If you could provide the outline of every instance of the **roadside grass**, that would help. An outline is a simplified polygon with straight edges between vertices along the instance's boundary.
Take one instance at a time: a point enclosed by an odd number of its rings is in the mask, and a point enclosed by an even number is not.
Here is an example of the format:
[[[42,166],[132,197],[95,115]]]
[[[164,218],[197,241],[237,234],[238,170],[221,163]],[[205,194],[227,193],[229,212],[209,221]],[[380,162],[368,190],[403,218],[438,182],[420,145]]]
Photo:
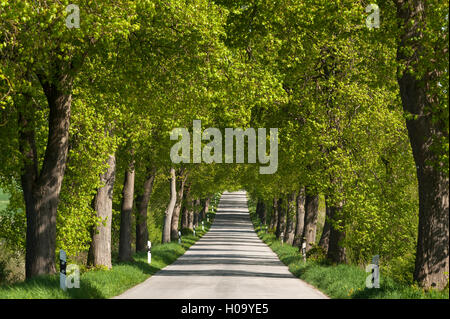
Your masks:
[[[316,287],[331,298],[346,299],[449,299],[449,288],[442,291],[432,290],[426,291],[416,286],[410,286],[398,283],[380,273],[380,288],[374,288],[370,289],[365,287],[366,279],[369,273],[357,266],[344,264],[332,265],[322,262],[308,260],[304,262],[298,248],[288,244],[281,244],[281,241],[277,240],[274,234],[265,232],[260,226],[255,214],[251,214],[251,218],[255,229],[258,235],[278,256],[281,261],[288,266],[291,273],[303,280]]]
[[[0,286],[0,299],[69,299],[73,298],[78,299],[99,299],[110,298],[118,295],[130,288],[144,281],[161,269],[172,263],[208,231],[213,220],[210,220],[210,224],[205,222],[205,229],[203,232],[200,226],[196,233],[196,237],[192,234],[186,234],[182,236],[182,243],[180,244],[176,241],[164,244],[155,244],[152,248],[152,257],[151,264],[147,264],[147,253],[136,253],[133,257],[134,261],[130,262],[120,263],[113,261],[113,266],[111,270],[101,269],[89,270],[81,274],[80,279],[80,288],[67,289],[67,291],[61,290],[59,286],[59,274],[55,275],[38,276],[30,280],[7,286]]]

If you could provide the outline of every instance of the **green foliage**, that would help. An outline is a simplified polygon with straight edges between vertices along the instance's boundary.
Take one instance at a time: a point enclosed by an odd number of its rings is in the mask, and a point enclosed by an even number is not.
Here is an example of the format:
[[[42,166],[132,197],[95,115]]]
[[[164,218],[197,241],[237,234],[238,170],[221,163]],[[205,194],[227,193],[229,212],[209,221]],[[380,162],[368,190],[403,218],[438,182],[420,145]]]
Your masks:
[[[9,198],[8,194],[5,194],[0,188],[0,211],[4,210],[7,206],[9,202]]]
[[[395,8],[392,2],[382,2],[383,21],[381,29],[371,33],[365,26],[364,6],[353,1],[332,2],[314,1],[307,4],[303,2],[280,1],[276,3],[258,3],[246,2],[245,6],[226,1],[219,2],[232,10],[227,24],[228,40],[235,47],[251,49],[251,63],[262,63],[273,72],[279,72],[282,78],[283,87],[288,94],[288,100],[279,107],[254,117],[254,125],[261,124],[279,128],[279,170],[275,176],[261,176],[250,166],[242,176],[242,184],[255,197],[265,200],[271,218],[272,199],[307,186],[314,193],[327,196],[328,205],[342,204],[343,208],[332,227],[341,229],[346,235],[343,243],[350,263],[365,264],[374,254],[380,254],[383,265],[389,265],[389,271],[404,279],[410,278],[417,241],[418,213],[418,189],[415,166],[398,92],[396,52],[396,30],[391,23],[395,18]],[[448,21],[437,15],[441,26],[448,25]],[[447,106],[440,106],[440,110],[445,114]],[[322,234],[320,222],[317,234]]]
[[[4,239],[0,239],[0,286],[16,282],[24,279],[24,270],[23,266],[24,260],[24,255],[12,248],[8,244]]]
[[[320,263],[324,263],[327,261],[326,258],[326,253],[327,253],[324,248],[318,245],[314,244],[313,244],[311,248],[306,254],[307,259],[311,261],[315,261]]]
[[[59,275],[47,276],[39,276],[27,281],[5,286],[0,286],[0,299],[66,299],[70,298],[79,299],[88,299],[93,298],[97,299],[110,298],[118,295],[130,288],[145,280],[166,266],[172,263],[209,230],[209,224],[203,233],[200,229],[195,236],[191,235],[184,236],[181,246],[177,243],[155,244],[152,248],[152,260],[151,264],[147,264],[147,253],[137,253],[133,255],[134,262],[118,263],[114,261],[112,270],[106,270],[98,267],[82,273],[80,279],[80,288],[69,289],[65,292],[59,288]]]
[[[25,252],[26,221],[22,192],[17,187],[11,186],[8,187],[9,199],[6,208],[0,211],[0,241],[4,241],[5,248],[4,249],[8,251],[10,250],[19,254]]]
[[[10,270],[7,269],[7,264],[5,260],[0,260],[0,282],[2,282],[2,283],[7,281],[10,274]]]
[[[342,264],[336,265],[331,265],[325,262],[320,248],[315,247],[314,251],[310,253],[305,264],[297,247],[286,244],[282,244],[273,234],[267,234],[259,229],[258,235],[278,256],[281,261],[289,267],[290,272],[299,278],[315,286],[331,298],[346,299],[355,299],[359,298],[366,299],[449,299],[449,292],[448,288],[441,291],[432,290],[426,291],[410,283],[398,280],[390,275],[392,271],[380,264],[380,288],[374,288],[370,289],[365,287],[366,278],[370,274],[365,272],[364,268],[353,265]],[[253,215],[252,220],[256,230],[257,228],[256,217]]]
[[[106,170],[106,158],[114,153],[117,160],[113,197],[112,250],[117,253],[120,229],[120,207],[125,169],[133,162],[136,172],[136,193],[140,193],[144,181],[153,168],[157,171],[148,211],[149,241],[160,243],[164,214],[170,195],[168,176],[169,167],[185,168],[191,190],[190,199],[213,197],[210,210],[214,213],[220,191],[246,189],[252,197],[264,200],[269,218],[273,215],[272,200],[306,186],[311,193],[320,195],[320,211],[325,211],[325,205],[343,205],[331,226],[345,232],[344,244],[350,264],[361,265],[367,263],[372,255],[379,254],[382,267],[389,277],[406,284],[411,284],[417,238],[419,198],[416,169],[405,122],[416,115],[402,112],[397,78],[404,71],[420,78],[431,78],[427,93],[431,102],[428,112],[441,129],[429,142],[436,153],[436,163],[448,175],[448,2],[435,0],[425,2],[426,20],[420,40],[422,49],[414,64],[406,66],[397,60],[398,39],[402,30],[396,18],[395,1],[377,1],[383,15],[380,29],[369,30],[365,25],[364,3],[350,0],[334,1],[206,1],[119,0],[113,3],[80,0],[81,24],[80,29],[68,29],[65,25],[67,0],[43,4],[32,0],[10,1],[0,1],[0,159],[0,240],[15,253],[24,253],[26,222],[21,179],[26,160],[19,138],[22,131],[19,119],[26,118],[28,131],[34,134],[37,172],[42,168],[47,145],[49,109],[43,86],[44,80],[54,84],[62,77],[70,78],[71,107],[69,151],[57,212],[57,249],[65,249],[71,261],[84,257],[90,245],[92,227],[100,223],[92,206],[92,199],[101,185],[99,176]],[[223,132],[226,127],[278,128],[278,171],[272,175],[261,175],[255,164],[173,164],[170,160],[170,131],[177,126],[191,129],[193,119],[201,119],[203,128],[216,127]],[[411,56],[418,39],[412,38],[399,53]],[[315,246],[308,256],[322,262],[325,253]],[[323,222],[321,218],[316,235],[321,236]]]

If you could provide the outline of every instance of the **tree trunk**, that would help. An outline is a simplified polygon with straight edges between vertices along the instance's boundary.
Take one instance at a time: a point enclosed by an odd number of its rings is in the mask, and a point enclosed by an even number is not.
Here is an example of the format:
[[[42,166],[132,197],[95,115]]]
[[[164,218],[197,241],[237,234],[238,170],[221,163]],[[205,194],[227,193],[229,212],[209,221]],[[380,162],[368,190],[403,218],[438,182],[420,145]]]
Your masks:
[[[306,243],[306,251],[309,251],[315,243],[316,237],[316,230],[318,214],[318,209],[319,195],[308,195],[307,193],[305,200],[305,220],[303,236]]]
[[[266,222],[266,207],[264,201],[260,198],[257,199],[257,203],[256,212],[258,217],[261,222],[261,223],[265,224]]]
[[[319,242],[319,246],[320,246],[327,252],[328,252],[330,236],[331,224],[331,217],[332,219],[331,213],[330,206],[327,200],[327,196],[325,196],[326,213],[324,226],[323,229],[321,237]]]
[[[166,209],[164,217],[164,221],[162,239],[162,243],[167,243],[171,241],[171,224],[174,207],[175,207],[177,194],[176,189],[176,178],[175,169],[171,167],[170,172],[170,198],[169,203]]]
[[[188,206],[190,205],[190,184],[189,182],[183,195],[182,210],[182,214],[181,229],[187,229],[189,226]]]
[[[137,208],[136,221],[136,252],[145,252],[147,248],[148,234],[147,220],[147,216],[148,206],[153,187],[154,180],[156,175],[156,169],[152,169],[151,173],[145,180],[142,192],[136,199]]]
[[[179,224],[179,219],[182,205],[183,201],[184,192],[186,177],[184,173],[184,169],[180,169],[178,173],[177,172],[178,181],[178,185],[179,185],[177,193],[177,200],[175,205],[171,222],[171,239],[173,240],[177,238],[178,238]]]
[[[192,230],[193,230],[194,224],[194,217],[195,201],[193,200],[192,199],[189,203],[187,212],[188,224],[188,228]]]
[[[282,239],[282,234],[284,237],[285,232],[286,218],[286,213],[287,211],[283,202],[283,198],[281,195],[278,201],[277,205],[278,215],[278,221],[276,231],[276,238],[278,239]]]
[[[105,173],[100,175],[100,180],[103,186],[98,189],[93,201],[93,208],[97,213],[97,217],[100,218],[101,222],[92,232],[92,241],[89,248],[87,265],[92,266],[105,266],[110,270],[112,266],[111,259],[111,232],[112,210],[113,192],[115,177],[116,161],[114,155],[110,155],[107,161],[108,167]]]
[[[434,287],[438,289],[444,288],[447,284],[449,268],[449,179],[443,168],[443,163],[434,145],[436,141],[444,140],[448,141],[448,117],[438,114],[440,108],[439,104],[446,102],[439,101],[433,92],[438,85],[438,76],[445,70],[437,70],[435,65],[431,62],[418,60],[424,50],[424,36],[420,28],[427,24],[425,11],[428,7],[425,1],[397,1],[397,15],[403,28],[397,51],[397,60],[402,65],[408,65],[417,73],[420,68],[425,67],[425,73],[419,78],[407,71],[399,73],[398,83],[404,111],[411,113],[415,116],[406,121],[410,141],[417,171],[419,198],[419,218],[418,237],[414,277],[422,287],[427,288]],[[449,52],[435,52],[436,56],[447,54]],[[410,54],[405,53],[405,47],[414,51]]]
[[[271,218],[270,229],[274,230],[273,229],[278,225],[278,202],[277,198],[273,198],[272,214]]]
[[[288,244],[292,245],[294,240],[295,230],[294,224],[295,220],[296,202],[295,204],[296,195],[293,191],[290,195],[287,208],[286,225],[286,229],[284,241]]]
[[[301,188],[298,193],[296,199],[296,223],[294,240],[293,245],[296,246],[300,247],[304,239],[302,238],[304,229],[305,213],[305,192],[304,188]]]
[[[342,245],[342,241],[345,237],[345,233],[337,228],[336,230],[336,226],[330,225],[329,228],[329,239],[327,255],[328,259],[335,263],[346,263],[346,256],[345,249]],[[339,204],[339,206],[330,206],[327,208],[329,212],[330,220],[337,224],[338,226],[343,227],[343,223],[340,214],[342,210],[342,204]]]
[[[188,227],[187,212],[186,205],[184,204],[182,204],[181,215],[181,229],[186,229]]]
[[[267,220],[267,210],[266,205],[264,201],[262,201],[261,204],[261,214],[260,219],[261,217],[261,222],[265,225],[267,221],[266,218]]]
[[[196,199],[195,202],[193,217],[193,224],[197,230],[199,223],[199,218],[201,207],[201,203],[200,199]]]
[[[204,220],[207,218],[207,215],[209,211],[210,201],[211,201],[211,197],[208,197],[204,200],[202,212],[201,219]]]
[[[120,223],[119,253],[119,261],[123,262],[132,260],[131,235],[132,222],[131,220],[132,216],[134,193],[134,186],[135,174],[134,163],[131,163],[128,170],[125,173],[125,177],[122,194],[121,218]]]
[[[261,222],[261,199],[258,197],[257,199],[256,210],[255,212]]]
[[[46,148],[42,166],[39,173],[38,168],[38,160],[36,148],[34,124],[29,112],[31,97],[24,94],[25,104],[19,108],[19,150],[23,156],[24,165],[21,176],[21,180],[27,216],[25,272],[27,279],[41,274],[52,274],[56,272],[55,258],[56,240],[56,218],[60,192],[67,162],[71,103],[72,97],[71,93],[72,81],[68,75],[58,77],[57,83],[50,83],[41,77],[39,77],[44,93],[47,99],[49,109],[48,128],[49,128]]]

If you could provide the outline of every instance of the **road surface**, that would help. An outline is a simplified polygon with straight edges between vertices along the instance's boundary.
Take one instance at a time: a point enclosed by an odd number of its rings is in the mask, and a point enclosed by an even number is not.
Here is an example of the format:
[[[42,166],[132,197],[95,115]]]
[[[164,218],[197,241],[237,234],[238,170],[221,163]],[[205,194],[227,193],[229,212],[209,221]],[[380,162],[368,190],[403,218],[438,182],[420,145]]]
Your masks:
[[[327,297],[318,290],[299,279],[293,276],[272,250],[257,237],[249,216],[246,196],[246,192],[225,192],[221,197],[214,222],[209,231],[182,256],[173,263],[155,274],[144,282],[128,290],[115,298],[152,299],[300,299],[322,299]]]

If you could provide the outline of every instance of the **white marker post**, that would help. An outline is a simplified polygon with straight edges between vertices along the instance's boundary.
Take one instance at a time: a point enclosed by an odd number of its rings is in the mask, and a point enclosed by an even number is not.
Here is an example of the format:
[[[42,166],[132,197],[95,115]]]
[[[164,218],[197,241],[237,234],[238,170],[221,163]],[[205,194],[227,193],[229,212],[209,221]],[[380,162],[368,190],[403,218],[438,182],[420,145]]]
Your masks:
[[[178,243],[181,244],[181,231],[179,231],[178,234],[179,238],[178,239]]]
[[[195,226],[193,226],[193,235],[196,236],[196,233]]]
[[[302,253],[304,262],[306,262],[306,242],[303,242],[302,245]]]
[[[67,261],[66,259],[66,255],[65,251],[61,249],[60,252],[60,288],[66,291],[67,288],[66,283],[66,265]]]
[[[147,245],[148,257],[148,264],[151,264],[151,243],[149,240]]]
[[[374,266],[372,270],[372,281],[373,287],[378,288],[380,288],[379,281],[379,255],[375,255],[372,259],[372,263]]]
[[[202,231],[204,231],[204,221],[202,221]]]

